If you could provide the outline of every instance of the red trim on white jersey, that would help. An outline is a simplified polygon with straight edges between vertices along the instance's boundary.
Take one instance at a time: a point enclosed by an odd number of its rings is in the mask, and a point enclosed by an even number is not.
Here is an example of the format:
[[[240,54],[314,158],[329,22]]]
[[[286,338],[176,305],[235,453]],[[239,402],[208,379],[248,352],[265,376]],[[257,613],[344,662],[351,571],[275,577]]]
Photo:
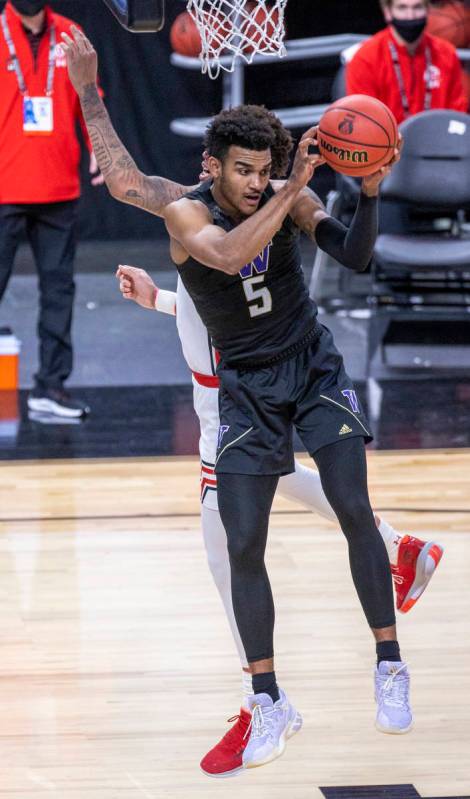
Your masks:
[[[206,495],[209,491],[217,491],[217,478],[215,472],[215,464],[210,464],[204,461],[201,461],[201,476],[200,480],[201,498],[201,502],[204,502]]]
[[[197,383],[205,387],[218,389],[220,384],[219,378],[214,375],[208,375],[199,373],[193,371],[193,376]]]
[[[206,475],[215,476],[215,468],[211,465],[210,467],[205,464],[202,460],[201,465],[201,472],[202,472]]]

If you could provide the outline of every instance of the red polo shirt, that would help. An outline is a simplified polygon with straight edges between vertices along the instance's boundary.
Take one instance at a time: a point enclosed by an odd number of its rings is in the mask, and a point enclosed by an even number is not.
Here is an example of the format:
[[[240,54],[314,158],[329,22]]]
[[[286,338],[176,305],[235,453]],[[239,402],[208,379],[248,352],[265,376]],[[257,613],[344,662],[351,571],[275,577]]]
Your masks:
[[[76,129],[77,122],[81,123],[89,150],[91,148],[84,124],[78,97],[69,79],[65,59],[61,52],[56,53],[56,60],[53,89],[53,105],[54,129],[52,135],[38,136],[28,136],[23,133],[22,95],[19,90],[16,72],[11,69],[11,58],[1,26],[0,29],[0,204],[45,203],[76,199],[80,194],[79,171],[80,147]],[[46,31],[41,40],[35,66],[31,47],[19,18],[8,2],[5,8],[9,28],[23,74],[28,94],[32,96],[44,96],[46,91],[51,24],[55,24],[57,44],[61,42],[61,33],[70,31],[71,21],[53,12],[46,6]]]
[[[449,109],[466,112],[468,104],[463,88],[462,69],[454,46],[442,39],[425,33],[414,55],[410,55],[406,47],[398,44],[388,26],[368,40],[361,46],[348,65],[346,74],[347,94],[365,94],[376,97],[386,104],[394,114],[399,124],[405,117],[399,86],[389,47],[390,40],[394,43],[397,51],[410,111],[410,116],[423,111],[426,91],[425,74],[427,69],[425,51],[428,46],[431,54],[431,81],[432,85],[431,102],[431,109]]]

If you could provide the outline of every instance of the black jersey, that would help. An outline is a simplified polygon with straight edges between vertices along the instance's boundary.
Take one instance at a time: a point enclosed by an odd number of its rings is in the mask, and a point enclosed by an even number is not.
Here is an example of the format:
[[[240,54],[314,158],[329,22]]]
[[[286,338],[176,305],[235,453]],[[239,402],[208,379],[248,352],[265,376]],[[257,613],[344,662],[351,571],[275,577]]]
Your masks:
[[[293,355],[320,335],[320,327],[317,321],[317,307],[309,298],[302,273],[299,243],[299,230],[287,215],[282,226],[270,242],[251,263],[245,265],[237,275],[232,275],[207,267],[191,257],[176,267],[216,348],[227,365],[254,367]],[[210,211],[213,222],[228,232],[235,227],[235,222],[216,204],[210,189],[211,183],[207,181],[195,190],[187,194],[186,198],[203,202]],[[274,195],[274,189],[269,184],[261,199],[260,208]]]

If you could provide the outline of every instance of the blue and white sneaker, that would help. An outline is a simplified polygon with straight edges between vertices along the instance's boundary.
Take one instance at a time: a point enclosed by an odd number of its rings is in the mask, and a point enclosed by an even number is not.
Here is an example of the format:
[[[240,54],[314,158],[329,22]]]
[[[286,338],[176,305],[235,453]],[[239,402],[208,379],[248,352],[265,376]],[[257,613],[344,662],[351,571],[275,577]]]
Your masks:
[[[393,734],[405,734],[412,728],[413,720],[409,701],[410,679],[406,664],[402,662],[381,661],[375,672],[375,698],[377,705],[377,712],[375,726],[381,732]]]
[[[265,765],[283,754],[287,739],[299,731],[302,725],[302,717],[290,703],[284,692],[280,689],[280,699],[274,703],[269,695],[264,693],[252,695],[247,699],[252,715],[249,740],[243,754],[243,768],[252,768]]]

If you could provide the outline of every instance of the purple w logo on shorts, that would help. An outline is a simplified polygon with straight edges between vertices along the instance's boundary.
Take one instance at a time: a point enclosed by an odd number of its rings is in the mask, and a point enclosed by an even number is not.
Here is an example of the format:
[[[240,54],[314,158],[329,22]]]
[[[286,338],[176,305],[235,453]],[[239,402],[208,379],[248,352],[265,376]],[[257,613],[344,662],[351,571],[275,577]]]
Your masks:
[[[223,437],[228,430],[229,430],[229,426],[227,425],[221,425],[219,426],[218,439],[218,443],[217,447],[220,448],[222,441]]]
[[[342,394],[347,398],[352,409],[354,413],[359,413],[360,409],[358,400],[355,390],[342,390]]]

